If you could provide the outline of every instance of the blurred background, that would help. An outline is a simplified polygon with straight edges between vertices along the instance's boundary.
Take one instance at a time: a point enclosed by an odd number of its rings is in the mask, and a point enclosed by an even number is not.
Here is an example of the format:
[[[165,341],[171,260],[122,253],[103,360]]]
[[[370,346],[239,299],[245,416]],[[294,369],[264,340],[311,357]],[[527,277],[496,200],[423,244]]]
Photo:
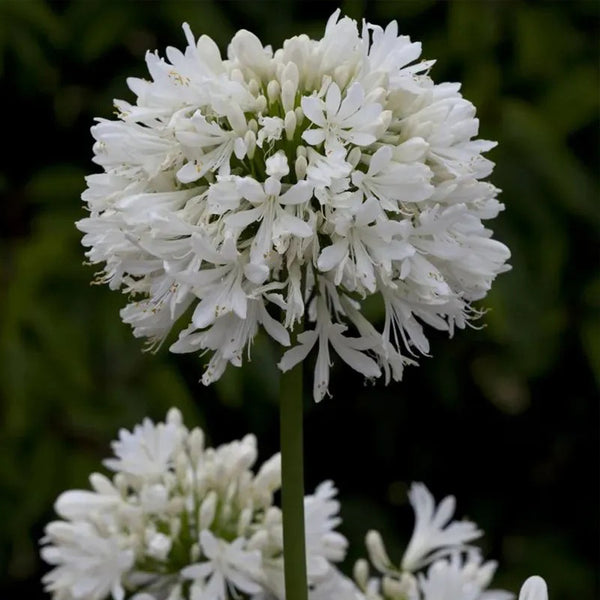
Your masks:
[[[340,2],[344,13],[381,24],[397,18],[402,32],[423,43],[423,57],[438,59],[431,76],[437,81],[463,81],[463,94],[478,106],[482,137],[500,141],[490,156],[497,164],[492,181],[503,190],[506,211],[492,224],[497,236],[513,250],[512,271],[499,277],[492,292],[480,306],[488,309],[483,329],[458,332],[453,341],[431,332],[433,357],[406,371],[402,384],[366,386],[357,374],[336,364],[330,389],[334,396],[314,406],[307,376],[306,419],[306,477],[308,491],[323,479],[332,478],[340,488],[343,530],[353,545],[347,565],[364,552],[363,539],[368,527],[383,530],[392,558],[398,561],[413,525],[405,491],[412,480],[424,481],[438,498],[451,493],[458,498],[458,515],[475,519],[485,531],[485,554],[500,561],[495,584],[515,591],[526,576],[535,572],[547,578],[553,600],[598,598],[600,306],[598,156],[599,112],[598,30],[600,11],[596,1],[532,2],[490,1],[433,2],[422,1]],[[279,350],[260,337],[251,362],[242,370],[232,368],[210,389],[199,384],[203,360],[193,355],[146,354],[117,316],[126,298],[90,283],[95,268],[84,266],[80,235],[72,223],[84,215],[80,200],[85,174],[93,172],[90,127],[95,116],[112,117],[112,98],[132,99],[124,78],[145,75],[144,51],[186,45],[180,23],[187,20],[196,34],[210,34],[224,50],[235,30],[246,27],[277,48],[286,37],[303,32],[318,38],[337,3],[283,0],[251,2],[55,2],[0,0],[0,62],[4,149],[0,174],[0,598],[43,598],[38,543],[57,495],[65,489],[86,487],[89,473],[98,469],[120,427],[131,427],[147,415],[160,420],[171,405],[180,407],[189,424],[202,424],[214,445],[254,432],[258,437],[262,460],[278,450],[277,388]]]

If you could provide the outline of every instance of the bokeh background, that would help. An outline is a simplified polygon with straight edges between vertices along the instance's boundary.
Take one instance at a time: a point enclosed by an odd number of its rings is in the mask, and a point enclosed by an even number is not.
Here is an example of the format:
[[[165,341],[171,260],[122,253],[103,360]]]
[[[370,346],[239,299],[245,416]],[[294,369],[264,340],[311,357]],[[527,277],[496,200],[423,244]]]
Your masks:
[[[340,3],[345,14],[383,24],[397,18],[401,31],[422,42],[424,58],[437,58],[433,79],[463,81],[463,94],[478,106],[482,137],[500,141],[490,157],[498,164],[492,181],[502,189],[506,210],[493,224],[497,237],[513,249],[512,272],[500,276],[482,307],[488,308],[484,329],[461,331],[452,341],[433,333],[433,357],[406,371],[402,384],[367,386],[355,372],[336,366],[332,379],[332,396],[316,406],[306,397],[306,477],[308,489],[331,477],[341,490],[343,531],[353,543],[349,562],[363,554],[363,537],[369,527],[381,528],[397,561],[413,525],[405,491],[412,480],[425,481],[439,498],[451,492],[458,497],[458,513],[476,520],[486,532],[483,543],[487,556],[500,560],[496,584],[514,590],[529,573],[546,576],[553,600],[598,598],[599,445],[600,319],[598,152],[599,130],[598,5],[597,1],[515,2],[497,0],[481,2],[388,1]],[[99,0],[53,3],[30,0],[1,0],[0,5],[0,59],[3,144],[0,171],[0,598],[43,598],[38,545],[56,497],[64,488],[86,487],[88,473],[97,470],[120,426],[130,427],[147,415],[159,420],[172,404],[181,408],[189,424],[202,424],[215,445],[253,431],[259,438],[261,460],[278,450],[278,349],[259,338],[251,362],[243,370],[231,368],[219,383],[208,389],[199,384],[202,358],[146,353],[117,316],[126,298],[103,287],[89,286],[95,269],[84,265],[80,237],[72,222],[84,215],[80,200],[85,174],[93,171],[90,128],[94,116],[111,117],[113,97],[131,98],[124,78],[145,75],[144,51],[186,45],[179,25],[187,20],[197,36],[207,32],[224,49],[235,30],[247,27],[276,48],[288,36],[303,32],[319,37],[336,3],[283,0],[248,2],[106,2]]]

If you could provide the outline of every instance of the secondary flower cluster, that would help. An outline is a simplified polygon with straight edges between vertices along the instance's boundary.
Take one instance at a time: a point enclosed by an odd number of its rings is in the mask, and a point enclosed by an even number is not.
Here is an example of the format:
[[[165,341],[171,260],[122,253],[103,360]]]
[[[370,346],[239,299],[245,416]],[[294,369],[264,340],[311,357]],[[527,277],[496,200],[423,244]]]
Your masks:
[[[55,600],[229,600],[284,600],[281,511],[272,500],[281,483],[279,454],[266,461],[256,474],[251,471],[257,454],[255,437],[251,436],[213,449],[204,446],[204,433],[198,428],[188,430],[182,423],[180,412],[172,408],[165,422],[156,424],[147,419],[131,431],[121,430],[117,441],[113,442],[114,456],[103,463],[116,474],[111,479],[95,472],[90,479],[93,491],[73,490],[60,495],[54,508],[62,519],[47,525],[41,553],[44,560],[55,567],[44,576],[44,584]],[[348,540],[335,529],[340,522],[336,490],[329,481],[305,498],[307,563],[311,600],[505,600],[513,596],[505,591],[485,591],[497,566],[492,562],[483,562],[478,549],[467,544],[482,534],[471,521],[453,521],[454,499],[449,496],[436,507],[432,494],[421,484],[413,484],[409,496],[416,515],[416,527],[399,567],[392,565],[378,532],[369,532],[366,542],[371,562],[382,576],[370,577],[367,561],[359,560],[354,567],[354,581],[344,576],[334,565],[345,558]],[[546,600],[545,584],[534,581],[524,587],[521,600]]]
[[[137,102],[116,101],[117,120],[100,119],[93,128],[95,160],[105,172],[89,176],[83,198],[91,214],[78,222],[90,262],[105,264],[99,279],[133,297],[121,314],[137,336],[149,338],[151,347],[163,341],[180,316],[188,323],[170,349],[175,352],[207,351],[213,354],[202,379],[206,385],[220,377],[229,363],[238,366],[260,327],[283,346],[290,346],[290,330],[303,319],[306,330],[278,364],[285,372],[318,346],[313,394],[318,401],[328,392],[331,349],[345,362],[368,378],[401,379],[404,365],[430,349],[422,324],[452,333],[477,314],[470,303],[485,296],[497,274],[507,269],[508,248],[493,239],[482,221],[496,217],[503,207],[496,198],[499,190],[485,181],[494,164],[481,155],[496,144],[475,138],[479,130],[474,106],[461,96],[459,83],[434,83],[427,74],[434,61],[417,62],[422,46],[399,33],[396,21],[383,28],[341,17],[338,9],[331,17],[320,41],[301,35],[289,39],[275,52],[247,31],[239,31],[232,39],[224,61],[215,43],[205,35],[196,40],[186,23],[184,29],[188,44],[184,52],[168,47],[166,61],[153,52],[145,57],[152,80],[128,79]],[[381,332],[361,313],[364,298],[377,294],[386,314]]]
[[[113,445],[114,456],[103,463],[115,473],[112,480],[96,472],[89,478],[94,491],[68,490],[58,498],[55,507],[62,520],[47,525],[42,557],[56,567],[44,577],[45,586],[59,600],[100,600],[110,597],[121,600],[133,593],[136,600],[189,598],[195,600],[226,600],[234,591],[252,596],[267,592],[279,598],[283,593],[282,520],[280,509],[273,505],[273,494],[279,489],[281,480],[279,454],[266,461],[256,475],[250,470],[257,457],[256,438],[251,435],[214,449],[205,447],[203,431],[198,428],[189,430],[183,425],[179,411],[171,408],[165,423],[155,424],[147,419],[132,431],[122,430]],[[347,543],[345,538],[333,530],[339,522],[335,488],[329,481],[318,486],[314,495],[306,496],[308,574],[311,584],[326,577],[336,562],[344,558]]]

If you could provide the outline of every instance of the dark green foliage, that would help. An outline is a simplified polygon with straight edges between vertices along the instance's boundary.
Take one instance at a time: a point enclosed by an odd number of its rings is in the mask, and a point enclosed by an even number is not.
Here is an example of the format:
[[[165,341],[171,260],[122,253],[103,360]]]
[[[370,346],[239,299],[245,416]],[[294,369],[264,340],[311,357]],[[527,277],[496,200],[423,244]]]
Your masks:
[[[548,578],[552,600],[593,599],[598,591],[598,386],[600,382],[600,318],[598,154],[598,4],[593,1],[545,2],[440,2],[411,0],[370,2],[356,0],[341,3],[347,15],[382,23],[398,18],[401,31],[423,42],[423,56],[439,60],[431,73],[436,81],[462,80],[464,94],[478,106],[482,137],[499,140],[493,182],[501,188],[507,209],[492,226],[513,251],[513,271],[500,277],[483,306],[489,309],[484,330],[459,332],[452,341],[434,335],[432,354],[399,385],[368,387],[349,369],[335,368],[331,387],[334,397],[316,406],[307,401],[306,432],[307,489],[323,478],[334,478],[341,491],[345,532],[353,543],[352,559],[362,552],[362,539],[368,526],[382,528],[396,559],[412,524],[404,495],[410,480],[424,480],[438,496],[456,493],[459,513],[475,518],[486,531],[486,551],[502,563],[496,584],[516,590],[522,578],[535,572]],[[0,62],[3,139],[0,224],[0,597],[42,597],[37,544],[57,494],[67,488],[87,486],[86,475],[98,468],[120,426],[131,426],[145,415],[160,419],[171,404],[181,408],[188,423],[205,425],[212,442],[220,443],[253,430],[266,457],[278,448],[276,348],[258,338],[248,368],[230,370],[220,382],[208,390],[197,383],[202,371],[202,358],[170,355],[165,348],[150,356],[118,318],[125,298],[103,287],[90,287],[94,269],[82,265],[83,253],[73,222],[83,216],[80,199],[84,174],[92,171],[90,126],[94,116],[110,117],[113,97],[130,98],[124,77],[145,75],[144,51],[185,45],[180,23],[187,20],[196,34],[209,33],[223,49],[237,28],[249,28],[274,47],[296,32],[318,36],[335,3],[284,0],[249,2],[136,2],[0,0]]]

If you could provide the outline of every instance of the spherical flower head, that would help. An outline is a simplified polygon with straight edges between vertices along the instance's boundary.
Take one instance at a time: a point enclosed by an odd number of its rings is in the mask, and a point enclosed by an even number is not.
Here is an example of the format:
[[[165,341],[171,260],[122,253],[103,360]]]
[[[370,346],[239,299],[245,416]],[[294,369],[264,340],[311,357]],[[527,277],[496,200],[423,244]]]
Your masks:
[[[212,40],[203,34],[197,41],[187,25],[183,26],[188,44],[184,52],[168,47],[166,60],[151,52],[146,57],[151,80],[128,79],[136,102],[116,101],[117,120],[100,119],[93,128],[95,161],[104,172],[88,176],[83,199],[91,214],[78,222],[90,262],[105,264],[99,278],[132,298],[121,314],[137,336],[149,338],[151,347],[159,346],[176,323],[186,322],[171,350],[175,352],[208,351],[212,356],[202,379],[206,385],[220,378],[229,362],[238,367],[260,328],[282,346],[290,346],[290,332],[303,321],[305,330],[278,363],[285,372],[318,347],[312,394],[318,402],[328,391],[331,351],[367,378],[401,379],[404,366],[430,350],[423,325],[452,333],[479,314],[470,304],[484,297],[497,274],[507,269],[508,249],[482,224],[504,208],[496,199],[499,190],[485,180],[494,165],[481,155],[496,144],[476,139],[478,124],[473,105],[461,96],[459,83],[435,84],[428,75],[433,61],[417,62],[422,46],[399,34],[395,21],[383,28],[343,17],[336,10],[319,41],[301,35],[287,40],[275,52],[248,31],[239,31],[230,42],[225,60]],[[364,299],[379,295],[386,314],[380,331],[362,313]]]
[[[205,447],[202,429],[186,429],[179,411],[171,408],[165,422],[155,423],[147,419],[130,431],[122,429],[112,446],[115,456],[103,462],[114,474],[112,478],[94,472],[90,478],[92,490],[69,490],[60,495],[54,507],[60,518],[47,525],[41,555],[54,568],[43,577],[45,586],[55,600],[123,600],[126,596],[142,600],[226,600],[231,597],[284,598],[284,582],[281,511],[272,501],[281,484],[281,467],[278,453],[266,461],[256,473],[252,470],[257,457],[257,440],[251,435],[216,448]],[[335,569],[335,564],[345,558],[347,540],[335,530],[340,521],[336,490],[331,482],[324,482],[305,501],[308,575],[310,584],[322,589],[324,585],[350,585]]]

